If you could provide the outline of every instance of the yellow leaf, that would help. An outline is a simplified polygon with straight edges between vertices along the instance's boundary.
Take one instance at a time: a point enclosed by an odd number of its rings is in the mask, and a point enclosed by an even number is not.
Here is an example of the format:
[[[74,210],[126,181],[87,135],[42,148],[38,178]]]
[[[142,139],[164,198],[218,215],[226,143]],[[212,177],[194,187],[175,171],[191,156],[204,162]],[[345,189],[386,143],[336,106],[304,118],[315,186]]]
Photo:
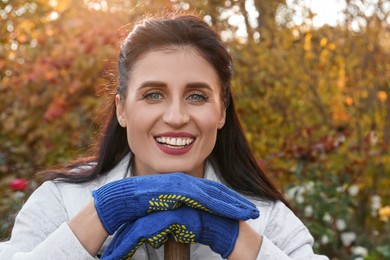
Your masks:
[[[390,216],[390,206],[386,206],[384,207],[383,207],[378,210],[379,216],[381,220],[387,222],[389,220]]]
[[[368,91],[365,90],[361,92],[361,97],[363,98],[367,98],[368,96]]]
[[[381,102],[385,102],[387,99],[387,93],[384,91],[380,91],[377,93],[377,97]]]
[[[330,50],[335,50],[336,46],[334,43],[332,43],[328,44],[329,51]]]
[[[321,47],[325,47],[328,41],[326,37],[323,37],[320,41],[320,45]]]
[[[345,100],[345,104],[348,106],[352,106],[354,102],[352,98],[350,97],[346,97]]]
[[[304,50],[306,51],[310,51],[311,49],[311,41],[312,35],[309,33],[307,33],[305,37],[304,46]]]

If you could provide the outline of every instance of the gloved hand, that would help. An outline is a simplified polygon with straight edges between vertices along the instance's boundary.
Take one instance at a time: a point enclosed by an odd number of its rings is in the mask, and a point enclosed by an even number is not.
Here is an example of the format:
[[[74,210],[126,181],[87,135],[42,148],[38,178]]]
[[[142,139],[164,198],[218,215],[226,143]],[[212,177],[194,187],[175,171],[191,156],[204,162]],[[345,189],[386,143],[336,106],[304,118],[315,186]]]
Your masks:
[[[211,213],[184,206],[174,211],[157,212],[138,219],[121,227],[115,235],[114,238],[102,255],[102,259],[106,260],[113,259],[130,259],[137,249],[145,242],[149,243],[153,247],[158,248],[170,238],[181,243],[199,243],[210,246],[213,251],[220,254],[223,258],[227,258],[231,254],[238,236],[239,228],[239,221],[215,215]]]
[[[113,234],[121,225],[146,215],[151,212],[158,211],[172,210],[184,205],[205,211],[209,211],[219,215],[234,219],[242,219],[257,218],[259,213],[255,205],[234,191],[219,183],[205,179],[193,177],[182,173],[174,173],[170,174],[161,174],[126,178],[121,180],[109,183],[92,192],[95,202],[95,207],[102,223],[109,234]]]

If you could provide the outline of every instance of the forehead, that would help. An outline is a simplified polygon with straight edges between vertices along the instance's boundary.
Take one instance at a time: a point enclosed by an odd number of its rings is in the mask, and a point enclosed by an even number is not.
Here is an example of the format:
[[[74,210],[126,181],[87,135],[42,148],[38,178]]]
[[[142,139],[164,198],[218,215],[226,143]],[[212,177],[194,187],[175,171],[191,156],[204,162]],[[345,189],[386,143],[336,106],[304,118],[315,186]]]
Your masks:
[[[129,76],[129,84],[131,85],[140,83],[139,81],[149,80],[184,81],[204,81],[209,84],[214,85],[219,88],[219,80],[217,72],[213,67],[196,48],[189,46],[165,46],[165,47],[154,49],[148,51],[138,58]]]

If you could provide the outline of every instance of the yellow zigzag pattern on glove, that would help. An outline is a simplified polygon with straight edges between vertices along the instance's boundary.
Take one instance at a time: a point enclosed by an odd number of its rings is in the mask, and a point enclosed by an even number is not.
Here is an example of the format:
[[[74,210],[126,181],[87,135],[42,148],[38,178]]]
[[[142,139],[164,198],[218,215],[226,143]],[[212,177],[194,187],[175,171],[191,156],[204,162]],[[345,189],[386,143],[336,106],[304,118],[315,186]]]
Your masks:
[[[195,234],[191,231],[187,230],[187,228],[185,225],[175,224],[171,224],[166,230],[161,232],[158,234],[147,240],[148,243],[155,248],[159,248],[163,242],[164,244],[168,239],[168,234],[170,234],[174,238],[176,242],[181,243],[187,243],[185,244],[195,243]]]
[[[205,207],[192,199],[181,195],[169,194],[162,194],[155,198],[151,198],[151,200],[149,200],[149,208],[147,212],[150,213],[154,211],[161,211],[166,210],[175,209],[183,205],[183,203],[190,207],[210,212],[210,210]]]
[[[151,238],[148,238],[147,242],[152,246],[155,248],[158,248],[164,243],[168,240],[168,234],[171,234],[175,241],[179,243],[193,244],[196,243],[195,240],[195,234],[191,231],[187,230],[187,229],[186,225],[172,224],[164,231],[163,231],[156,235]],[[120,260],[131,260],[131,258],[138,248],[145,242],[145,238],[142,238],[135,248],[132,250],[124,257]]]
[[[142,238],[135,248],[129,252],[126,256],[122,257],[121,260],[131,260],[131,258],[136,251],[145,241],[145,240],[146,239]]]

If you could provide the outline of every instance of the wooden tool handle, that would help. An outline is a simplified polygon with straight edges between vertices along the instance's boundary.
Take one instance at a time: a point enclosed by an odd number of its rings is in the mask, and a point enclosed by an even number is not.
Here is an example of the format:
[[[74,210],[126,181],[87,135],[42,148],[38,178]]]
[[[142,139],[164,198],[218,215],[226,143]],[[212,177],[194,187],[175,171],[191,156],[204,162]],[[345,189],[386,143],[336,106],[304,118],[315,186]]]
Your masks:
[[[175,241],[169,240],[164,244],[164,260],[190,260],[190,244],[176,243]]]

